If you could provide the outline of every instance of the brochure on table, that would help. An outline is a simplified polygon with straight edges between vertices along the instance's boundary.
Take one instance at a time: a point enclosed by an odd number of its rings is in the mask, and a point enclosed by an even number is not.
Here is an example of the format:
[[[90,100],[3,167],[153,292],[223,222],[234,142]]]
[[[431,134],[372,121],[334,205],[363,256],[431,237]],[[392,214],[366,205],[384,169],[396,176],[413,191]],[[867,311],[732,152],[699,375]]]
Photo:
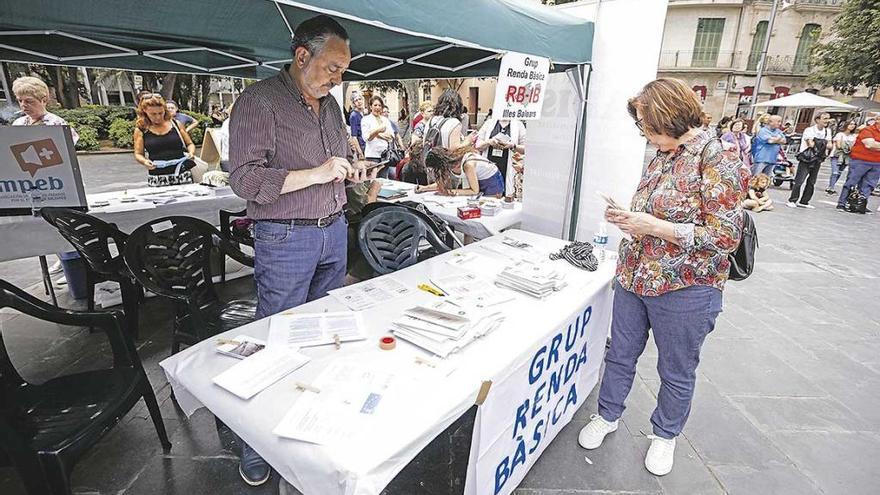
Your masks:
[[[86,209],[87,205],[83,183],[69,126],[18,126],[3,128],[0,138],[0,216],[31,215],[33,210],[46,206]]]

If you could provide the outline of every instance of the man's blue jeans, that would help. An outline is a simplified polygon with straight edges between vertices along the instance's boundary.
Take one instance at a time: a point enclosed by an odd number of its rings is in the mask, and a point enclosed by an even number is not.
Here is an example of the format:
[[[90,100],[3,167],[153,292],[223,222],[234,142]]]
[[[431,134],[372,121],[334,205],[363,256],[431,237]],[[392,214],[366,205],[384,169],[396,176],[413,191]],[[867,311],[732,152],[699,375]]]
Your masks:
[[[654,434],[667,439],[675,438],[681,433],[690,412],[701,348],[705,338],[714,328],[716,318],[722,308],[722,292],[714,287],[694,286],[652,297],[642,297],[625,290],[615,281],[615,287],[611,331],[611,345],[605,356],[605,367],[598,400],[598,412],[606,421],[614,421],[620,418],[625,408],[625,401],[631,389],[638,359],[644,350],[651,329],[658,351],[658,371],[661,381],[657,404],[651,418]]]
[[[255,248],[255,278],[258,300],[256,314],[257,318],[262,318],[291,308],[326,295],[328,291],[343,286],[346,271],[347,253],[347,222],[343,215],[327,227],[301,226],[263,221],[257,221],[254,226]]]
[[[763,173],[773,178],[773,170],[776,164],[777,163],[762,162],[758,162],[753,164],[752,171],[753,176]]]
[[[842,189],[838,202],[838,206],[845,206],[847,196],[851,187],[857,186],[860,193],[867,198],[871,198],[871,193],[877,185],[880,180],[880,163],[868,162],[861,160],[851,159],[847,179]]]

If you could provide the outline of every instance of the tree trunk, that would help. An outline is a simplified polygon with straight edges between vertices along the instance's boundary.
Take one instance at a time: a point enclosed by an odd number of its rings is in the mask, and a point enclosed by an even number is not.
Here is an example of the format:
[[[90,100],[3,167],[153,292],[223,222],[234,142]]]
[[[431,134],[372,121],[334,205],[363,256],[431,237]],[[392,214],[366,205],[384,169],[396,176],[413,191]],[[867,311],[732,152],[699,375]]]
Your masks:
[[[177,73],[167,73],[162,76],[161,90],[160,93],[165,100],[173,99],[174,91],[176,85],[177,79]]]
[[[200,113],[207,114],[209,113],[210,78],[211,76],[203,75],[196,76],[199,80],[199,92],[201,97],[201,101],[198,110]]]
[[[90,87],[90,91],[92,96],[93,103],[98,104],[102,103],[100,95],[100,90],[98,84],[98,80],[100,75],[96,69],[85,68],[86,70]]]
[[[13,102],[14,97],[11,92],[12,81],[10,79],[9,70],[5,62],[0,62],[0,88],[2,88],[6,102],[9,103]]]
[[[49,69],[49,72],[52,76],[53,81],[53,85],[55,92],[56,101],[63,107],[65,102],[63,80],[61,68],[60,66],[54,66]]]
[[[78,68],[71,66],[67,66],[67,81],[65,94],[66,98],[66,108],[79,108],[80,106],[79,84],[78,77]]]
[[[406,138],[410,133],[412,129],[410,123],[418,111],[419,103],[419,93],[421,85],[421,80],[406,80],[402,82],[406,98],[408,115],[409,117],[407,122],[400,122],[398,123],[402,128],[404,125],[403,134]]]

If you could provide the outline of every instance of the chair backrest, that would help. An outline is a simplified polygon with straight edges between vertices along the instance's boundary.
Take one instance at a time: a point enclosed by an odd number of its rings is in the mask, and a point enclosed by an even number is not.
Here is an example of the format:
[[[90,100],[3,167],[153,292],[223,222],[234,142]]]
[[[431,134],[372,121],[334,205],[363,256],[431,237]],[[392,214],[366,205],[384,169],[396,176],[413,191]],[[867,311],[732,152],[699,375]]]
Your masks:
[[[378,273],[383,274],[390,273],[414,264],[418,261],[420,240],[425,239],[439,252],[445,252],[450,250],[423,219],[414,212],[403,207],[393,208],[377,208],[368,213],[361,221],[358,233],[358,241],[362,252],[369,265]]]
[[[220,230],[230,241],[237,242],[253,247],[254,245],[254,239],[250,231],[250,226],[254,222],[247,217],[247,210],[231,211],[219,209]]]
[[[102,274],[111,275],[118,272],[124,265],[122,254],[127,236],[113,225],[88,214],[73,209],[56,207],[44,207],[40,211],[42,217],[50,224],[57,229],[62,236],[71,243],[82,259],[95,271]],[[109,246],[110,239],[117,245],[118,252],[117,256],[112,255]]]
[[[5,280],[0,279],[0,309],[8,307],[24,314],[41,320],[58,324],[97,328],[106,332],[114,355],[114,366],[131,366],[140,364],[133,341],[122,329],[124,322],[121,311],[86,312],[61,309],[34,298]],[[7,393],[11,390],[15,390],[26,383],[16,370],[8,354],[3,338],[2,330],[0,333],[0,410],[9,404]]]
[[[201,308],[219,301],[213,286],[210,262],[210,255],[216,236],[220,235],[216,229],[208,223],[196,218],[179,216],[172,216],[155,219],[137,228],[129,235],[124,254],[125,261],[135,278],[147,289],[157,294],[187,303],[192,307]]]

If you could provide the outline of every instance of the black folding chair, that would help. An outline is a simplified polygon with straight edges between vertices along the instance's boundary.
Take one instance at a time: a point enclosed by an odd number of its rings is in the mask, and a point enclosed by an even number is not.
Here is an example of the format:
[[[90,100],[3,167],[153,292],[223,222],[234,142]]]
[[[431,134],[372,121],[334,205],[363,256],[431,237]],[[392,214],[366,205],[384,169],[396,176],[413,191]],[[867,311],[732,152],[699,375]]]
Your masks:
[[[171,448],[157,402],[131,337],[123,328],[125,320],[120,312],[83,312],[60,309],[40,301],[5,281],[0,280],[0,308],[8,307],[35,318],[56,324],[94,327],[107,333],[113,357],[112,368],[59,376],[39,385],[25,381],[12,364],[0,331],[0,454],[0,460],[7,459],[15,466],[29,495],[66,495],[70,493],[69,479],[76,462],[112,428],[143,397],[166,454]]]
[[[215,248],[243,264],[253,266],[253,258],[243,253],[230,241],[211,225],[199,219],[189,217],[173,216],[153,220],[139,227],[131,233],[126,244],[124,258],[133,275],[147,290],[177,302],[177,311],[173,327],[172,344],[172,354],[178,352],[181,344],[192,345],[206,338],[253,321],[255,317],[256,302],[252,300],[221,301],[216,293],[212,279],[211,262],[211,251]]]
[[[143,292],[126,266],[122,256],[127,236],[114,225],[103,221],[91,215],[73,209],[53,207],[44,207],[40,211],[42,217],[57,230],[76,249],[86,266],[86,277],[88,297],[87,302],[87,311],[93,311],[95,304],[95,284],[106,281],[114,281],[119,284],[128,328],[134,338],[138,339],[138,307],[143,298]],[[111,240],[116,246],[118,254],[113,256],[110,249]]]

